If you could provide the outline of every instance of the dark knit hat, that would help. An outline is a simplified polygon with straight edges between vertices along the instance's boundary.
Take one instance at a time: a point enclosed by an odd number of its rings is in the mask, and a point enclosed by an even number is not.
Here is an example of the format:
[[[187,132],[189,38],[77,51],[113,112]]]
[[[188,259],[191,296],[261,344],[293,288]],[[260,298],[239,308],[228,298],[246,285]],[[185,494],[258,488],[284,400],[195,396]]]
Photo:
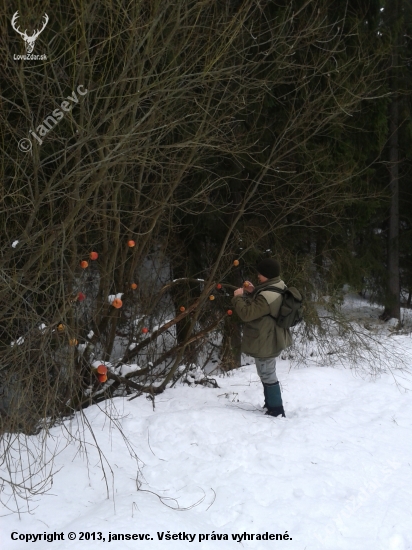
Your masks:
[[[258,273],[269,279],[271,279],[280,276],[280,265],[278,261],[273,258],[265,258],[257,262],[256,266]]]

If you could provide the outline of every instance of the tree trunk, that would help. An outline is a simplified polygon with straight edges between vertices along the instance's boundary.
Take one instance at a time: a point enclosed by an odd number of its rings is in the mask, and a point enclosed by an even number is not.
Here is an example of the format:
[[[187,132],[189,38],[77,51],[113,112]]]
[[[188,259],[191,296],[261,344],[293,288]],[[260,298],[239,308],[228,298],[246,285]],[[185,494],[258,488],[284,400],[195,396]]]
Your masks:
[[[390,154],[390,167],[389,165],[391,199],[389,220],[388,243],[388,277],[387,300],[385,310],[382,316],[383,319],[395,318],[400,320],[400,284],[399,261],[399,146],[398,142],[399,120],[399,99],[397,91],[398,46],[399,40],[398,35],[396,38],[392,55],[392,82],[393,98],[390,107],[390,136],[389,140]],[[397,0],[395,0],[394,5],[395,10],[394,17],[398,17],[399,13]]]
[[[388,297],[387,314],[391,317],[400,319],[400,285],[399,262],[399,162],[398,139],[398,132],[399,112],[398,99],[396,96],[391,104],[390,123],[391,136],[390,139],[390,181],[391,199],[388,240]]]

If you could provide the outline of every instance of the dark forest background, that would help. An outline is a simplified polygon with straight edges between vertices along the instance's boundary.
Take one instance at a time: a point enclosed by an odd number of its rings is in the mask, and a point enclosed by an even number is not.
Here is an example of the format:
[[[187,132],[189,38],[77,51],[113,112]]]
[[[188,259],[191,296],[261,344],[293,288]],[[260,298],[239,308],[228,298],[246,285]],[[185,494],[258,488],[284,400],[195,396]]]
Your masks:
[[[305,295],[305,337],[321,337],[323,325],[316,308],[326,295],[331,312],[341,304],[343,285],[382,305],[382,320],[397,319],[401,328],[401,307],[412,306],[412,130],[411,107],[412,73],[412,6],[408,0],[356,1],[219,1],[203,0],[104,2],[60,1],[3,2],[1,11],[0,182],[0,347],[1,431],[31,433],[100,400],[124,393],[147,393],[152,399],[201,357],[204,362],[216,352],[223,371],[239,366],[241,326],[228,312],[233,289],[255,276],[254,263],[264,255],[279,257],[284,280],[300,288]],[[24,43],[9,22],[18,9],[20,30],[39,28],[45,12],[50,20],[35,44],[34,54],[47,54],[47,61],[14,60],[13,56],[25,53]],[[80,84],[88,91],[58,123],[49,117]],[[111,362],[106,384],[96,377],[95,360]],[[32,150],[23,153],[17,145],[24,138],[31,138]],[[29,132],[41,133],[44,120],[49,120],[41,145]],[[121,293],[122,307],[115,308],[107,297]],[[125,373],[121,365],[138,363],[140,368]],[[88,258],[91,251],[98,252],[98,260]]]

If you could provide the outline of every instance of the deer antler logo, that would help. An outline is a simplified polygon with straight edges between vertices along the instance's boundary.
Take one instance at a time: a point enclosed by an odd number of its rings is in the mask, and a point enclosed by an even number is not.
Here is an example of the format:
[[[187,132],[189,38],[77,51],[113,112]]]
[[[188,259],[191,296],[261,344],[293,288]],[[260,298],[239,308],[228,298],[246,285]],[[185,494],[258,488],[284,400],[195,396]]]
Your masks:
[[[46,26],[48,22],[49,18],[47,14],[44,14],[44,20],[43,27],[39,30],[35,30],[31,36],[28,35],[26,31],[22,32],[19,29],[19,27],[16,27],[15,24],[18,17],[18,11],[16,11],[11,21],[12,26],[15,31],[22,36],[25,43],[26,53],[32,53],[37,39]]]

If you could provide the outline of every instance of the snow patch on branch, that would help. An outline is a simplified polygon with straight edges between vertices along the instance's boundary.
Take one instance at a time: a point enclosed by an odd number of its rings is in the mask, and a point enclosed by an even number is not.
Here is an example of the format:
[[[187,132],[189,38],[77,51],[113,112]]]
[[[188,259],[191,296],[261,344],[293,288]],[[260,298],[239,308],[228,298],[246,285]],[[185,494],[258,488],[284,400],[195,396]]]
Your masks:
[[[116,293],[118,294],[108,296],[108,300],[109,304],[112,304],[115,299],[121,299],[124,293]]]

